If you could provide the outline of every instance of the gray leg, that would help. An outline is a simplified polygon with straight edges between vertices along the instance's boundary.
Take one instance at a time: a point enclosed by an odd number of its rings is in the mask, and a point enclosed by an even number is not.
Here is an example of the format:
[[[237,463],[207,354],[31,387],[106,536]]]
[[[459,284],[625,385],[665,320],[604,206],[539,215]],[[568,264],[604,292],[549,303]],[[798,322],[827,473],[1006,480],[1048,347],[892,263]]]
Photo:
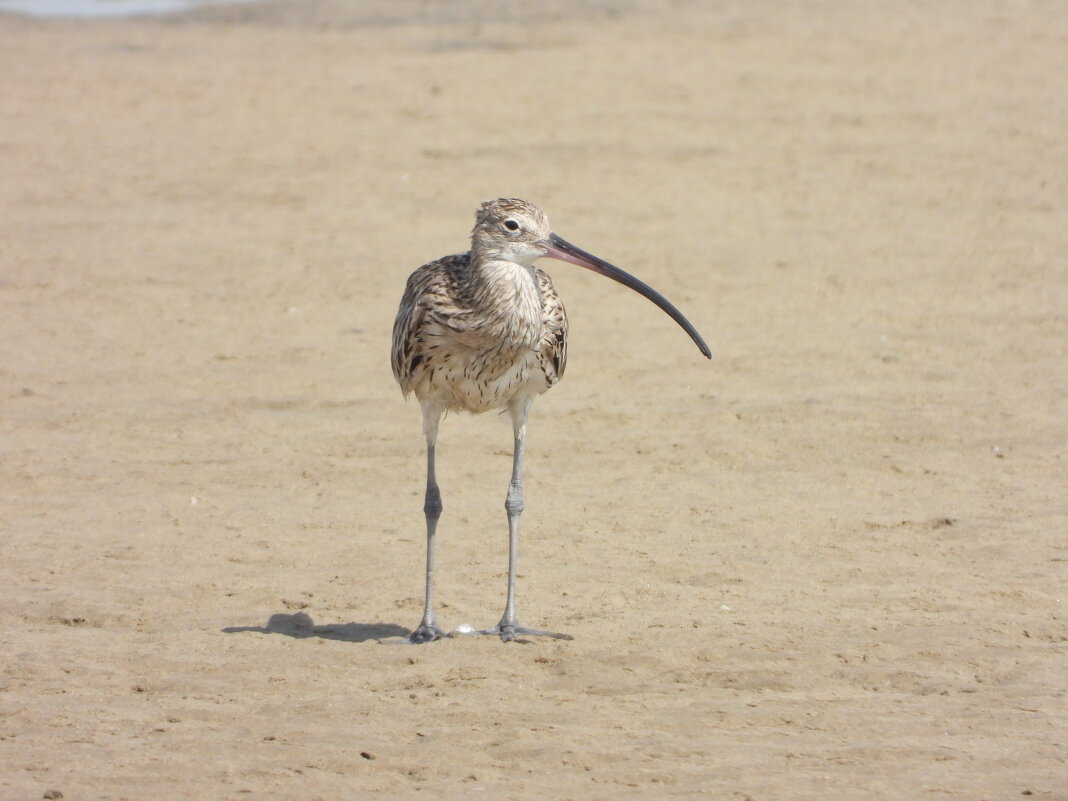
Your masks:
[[[427,530],[426,582],[424,615],[419,625],[407,638],[407,642],[417,644],[434,641],[447,635],[436,624],[433,602],[434,541],[437,525],[443,506],[435,475],[435,445],[428,437],[427,452],[427,482],[424,506]]]
[[[505,610],[498,626],[501,630],[502,639],[505,639],[505,629],[509,627],[514,628],[517,624],[515,608],[515,588],[517,571],[518,531],[520,517],[524,507],[521,467],[524,438],[517,436],[514,442],[512,475],[506,495],[505,506],[508,521],[509,539],[508,570]]]
[[[508,573],[505,610],[499,623],[494,628],[478,631],[479,634],[498,634],[503,642],[511,642],[521,635],[544,636],[562,639],[571,639],[570,635],[528,628],[518,625],[515,608],[515,592],[517,565],[518,535],[519,521],[523,509],[522,460],[525,432],[525,423],[516,427],[514,446],[512,475],[506,496],[505,507],[508,519],[509,541]]]

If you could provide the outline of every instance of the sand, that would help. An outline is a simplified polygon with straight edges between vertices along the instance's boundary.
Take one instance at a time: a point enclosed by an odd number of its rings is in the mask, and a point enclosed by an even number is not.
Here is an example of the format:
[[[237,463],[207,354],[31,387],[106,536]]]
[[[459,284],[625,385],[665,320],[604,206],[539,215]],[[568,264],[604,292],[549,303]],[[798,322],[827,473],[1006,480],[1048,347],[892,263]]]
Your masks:
[[[501,5],[470,1],[447,6],[418,2],[236,6],[179,16],[90,22],[0,18],[0,427],[0,799],[129,799],[947,799],[1068,798],[1068,570],[1068,89],[1068,17],[1058,2],[760,2]],[[391,324],[407,273],[427,260],[464,249],[476,204],[504,194],[543,205],[559,234],[644,278],[680,306],[712,346],[710,363],[659,310],[630,291],[566,264],[547,262],[573,323],[567,376],[533,407],[517,599],[522,620],[575,638],[506,645],[489,638],[454,638],[418,648],[378,644],[418,623],[422,595],[424,459],[417,403],[403,401],[388,368]],[[511,435],[506,417],[450,415],[440,441],[439,613],[444,627],[493,625],[503,606]]]

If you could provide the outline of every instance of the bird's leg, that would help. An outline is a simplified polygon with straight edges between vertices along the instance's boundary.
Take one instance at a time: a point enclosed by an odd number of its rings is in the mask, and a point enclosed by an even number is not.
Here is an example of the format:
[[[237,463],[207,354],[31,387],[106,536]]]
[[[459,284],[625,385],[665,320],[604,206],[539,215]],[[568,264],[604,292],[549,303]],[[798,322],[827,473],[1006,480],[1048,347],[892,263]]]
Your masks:
[[[508,522],[509,537],[508,568],[505,610],[498,626],[501,630],[502,640],[505,636],[504,627],[516,625],[515,598],[515,587],[517,571],[518,531],[520,517],[524,507],[521,467],[524,437],[518,432],[514,441],[512,473],[506,496],[505,506]]]
[[[509,539],[508,574],[505,609],[501,620],[495,627],[477,632],[481,634],[498,634],[503,642],[514,641],[519,635],[544,636],[562,639],[571,639],[570,635],[523,627],[518,624],[515,607],[515,590],[517,570],[518,532],[520,516],[523,510],[522,460],[526,426],[524,421],[515,425],[515,433],[512,475],[506,496],[505,507],[508,519]]]
[[[424,506],[427,530],[426,584],[424,613],[420,624],[407,638],[408,643],[419,644],[439,639],[447,635],[436,625],[433,601],[434,541],[438,521],[443,507],[435,473],[436,423],[432,426],[427,426],[427,481]]]

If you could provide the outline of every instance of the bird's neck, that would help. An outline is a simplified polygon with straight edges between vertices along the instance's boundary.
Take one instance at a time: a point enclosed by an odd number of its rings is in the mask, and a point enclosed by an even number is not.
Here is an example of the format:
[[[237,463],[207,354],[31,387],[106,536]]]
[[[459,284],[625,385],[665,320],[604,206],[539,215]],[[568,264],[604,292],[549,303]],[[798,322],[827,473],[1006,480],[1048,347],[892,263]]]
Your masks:
[[[534,346],[540,337],[541,321],[541,299],[538,281],[533,265],[520,264],[510,260],[490,257],[472,260],[472,278],[475,285],[473,299],[482,312],[505,331],[507,337]]]

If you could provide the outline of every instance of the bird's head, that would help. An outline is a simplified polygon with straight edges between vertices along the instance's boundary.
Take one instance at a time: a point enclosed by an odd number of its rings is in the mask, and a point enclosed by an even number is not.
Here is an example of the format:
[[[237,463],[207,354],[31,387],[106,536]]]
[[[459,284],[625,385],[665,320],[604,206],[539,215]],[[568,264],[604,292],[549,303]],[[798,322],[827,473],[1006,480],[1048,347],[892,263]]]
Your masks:
[[[547,255],[548,251],[546,244],[551,234],[548,218],[540,208],[524,200],[512,198],[503,198],[484,202],[476,213],[476,222],[472,232],[473,251],[480,258],[502,259],[529,267],[536,259]]]

